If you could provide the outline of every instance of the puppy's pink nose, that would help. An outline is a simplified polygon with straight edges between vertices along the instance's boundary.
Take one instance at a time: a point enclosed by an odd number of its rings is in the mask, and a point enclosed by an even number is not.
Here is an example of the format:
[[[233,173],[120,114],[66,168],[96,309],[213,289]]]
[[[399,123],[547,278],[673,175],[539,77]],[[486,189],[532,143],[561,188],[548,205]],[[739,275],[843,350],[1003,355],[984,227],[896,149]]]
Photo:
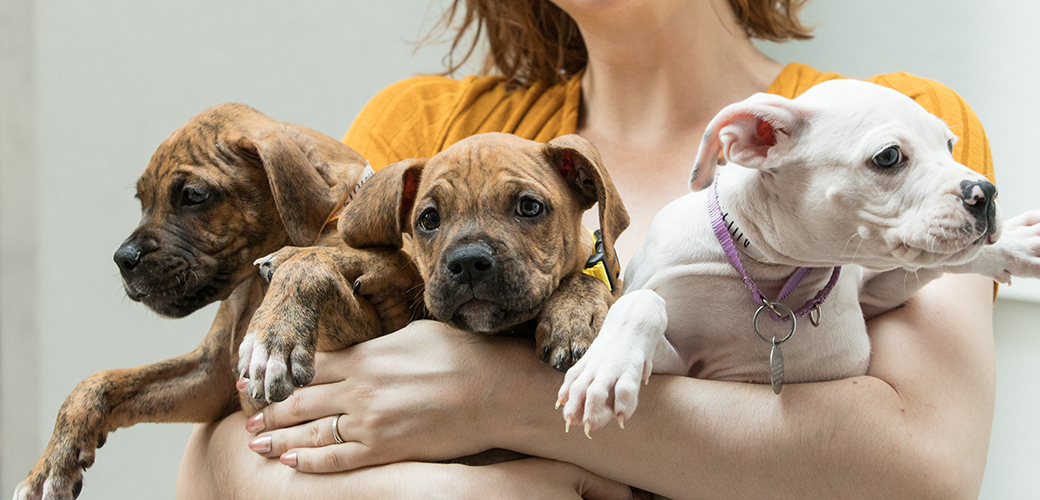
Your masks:
[[[965,181],[961,182],[962,195],[965,205],[972,207],[983,207],[994,200],[996,196],[996,187],[990,182],[984,180],[975,182]]]
[[[981,202],[985,202],[987,197],[982,189],[979,185],[976,184],[972,186],[970,193],[965,193],[964,202],[968,205],[973,206]]]
[[[990,182],[984,180],[980,181],[963,181],[960,186],[962,191],[962,197],[965,208],[976,218],[976,230],[991,235],[995,230],[995,221],[996,209],[995,200],[997,192],[996,187]]]

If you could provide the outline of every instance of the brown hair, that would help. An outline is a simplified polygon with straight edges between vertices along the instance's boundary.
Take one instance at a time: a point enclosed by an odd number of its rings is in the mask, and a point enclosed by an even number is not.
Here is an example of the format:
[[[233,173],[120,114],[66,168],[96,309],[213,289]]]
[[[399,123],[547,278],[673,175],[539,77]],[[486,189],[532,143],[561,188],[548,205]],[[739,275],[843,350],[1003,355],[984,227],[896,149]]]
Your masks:
[[[445,32],[455,31],[447,59],[447,75],[457,70],[475,53],[484,34],[487,50],[482,73],[498,72],[516,85],[527,86],[536,82],[553,83],[563,81],[582,70],[587,62],[586,48],[576,23],[569,15],[548,0],[453,0],[440,25]],[[802,25],[798,18],[799,11],[808,0],[727,0],[748,37],[777,41],[811,38],[810,30]],[[455,52],[466,45],[470,29],[474,30],[468,47],[460,59],[455,60]],[[457,26],[451,26],[461,12],[463,18]]]

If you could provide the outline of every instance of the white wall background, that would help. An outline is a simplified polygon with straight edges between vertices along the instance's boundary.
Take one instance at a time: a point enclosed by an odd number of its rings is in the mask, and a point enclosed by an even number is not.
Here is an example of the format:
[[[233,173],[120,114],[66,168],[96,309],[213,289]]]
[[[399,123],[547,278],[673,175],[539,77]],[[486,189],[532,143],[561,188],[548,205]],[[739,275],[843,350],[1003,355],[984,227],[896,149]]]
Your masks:
[[[77,382],[90,373],[109,368],[140,365],[186,352],[202,339],[214,311],[208,308],[184,320],[162,320],[124,297],[111,254],[138,222],[134,183],[157,144],[179,124],[211,104],[227,100],[246,102],[279,119],[300,123],[339,138],[364,102],[383,86],[416,73],[437,71],[444,46],[413,53],[411,42],[420,38],[440,14],[437,0],[334,1],[234,0],[128,1],[0,0],[0,365],[0,498],[8,495],[33,464],[49,436],[58,406]],[[780,61],[797,60],[859,78],[900,69],[942,81],[964,95],[985,124],[992,145],[1005,214],[1036,207],[1040,170],[1034,167],[1032,144],[1040,134],[1040,97],[1033,88],[1040,77],[1040,35],[1033,24],[1040,16],[1040,3],[1029,0],[876,0],[869,2],[814,0],[806,19],[818,27],[815,41],[762,47]],[[1033,479],[1040,466],[1040,428],[1032,423],[1040,409],[1040,393],[1032,381],[1040,351],[1040,284],[1023,281],[1003,290],[997,304],[998,401],[983,499],[1040,499],[1040,485]],[[114,433],[86,478],[83,499],[172,498],[175,473],[189,428],[185,425],[144,425]]]

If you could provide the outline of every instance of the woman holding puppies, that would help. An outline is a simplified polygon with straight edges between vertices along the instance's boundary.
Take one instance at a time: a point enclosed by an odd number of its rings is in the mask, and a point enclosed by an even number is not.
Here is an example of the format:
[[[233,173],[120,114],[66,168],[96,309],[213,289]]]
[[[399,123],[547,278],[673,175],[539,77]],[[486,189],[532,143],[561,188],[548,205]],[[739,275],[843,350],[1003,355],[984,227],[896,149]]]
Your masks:
[[[529,344],[509,339],[479,338],[429,320],[344,351],[318,356],[316,382],[257,416],[236,414],[217,424],[196,427],[186,452],[177,491],[183,497],[413,498],[417,497],[628,498],[628,484],[673,498],[975,498],[981,485],[993,412],[994,372],[991,281],[980,277],[948,275],[923,289],[906,307],[882,315],[869,323],[873,352],[868,376],[822,383],[787,386],[779,398],[766,386],[658,376],[640,392],[641,412],[623,429],[607,427],[588,440],[579,432],[563,433],[563,421],[552,405],[563,376],[536,359]],[[797,20],[798,0],[554,0],[457,0],[452,6],[490,36],[491,67],[506,76],[454,80],[425,76],[396,84],[375,97],[354,123],[344,140],[377,167],[405,158],[430,156],[464,136],[497,129],[540,141],[576,131],[597,146],[633,220],[616,244],[623,262],[635,252],[659,208],[687,192],[686,179],[706,124],[724,106],[765,90],[790,97],[823,80],[836,77],[799,64],[784,66],[757,52],[748,38],[804,38],[807,34]],[[954,158],[972,168],[990,174],[989,148],[977,119],[950,90],[935,83],[905,75],[887,75],[876,80],[909,94],[949,123],[960,123]],[[472,454],[496,446],[539,457],[484,467],[426,463]],[[334,420],[345,444],[335,444],[331,426]]]

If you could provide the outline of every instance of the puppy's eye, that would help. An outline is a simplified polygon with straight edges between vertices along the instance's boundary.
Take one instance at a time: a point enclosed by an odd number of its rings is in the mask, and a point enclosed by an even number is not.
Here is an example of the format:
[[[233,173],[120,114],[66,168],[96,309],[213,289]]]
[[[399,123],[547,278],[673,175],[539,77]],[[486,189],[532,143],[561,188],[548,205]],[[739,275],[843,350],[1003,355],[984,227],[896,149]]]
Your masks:
[[[538,216],[544,211],[544,205],[540,201],[531,197],[525,197],[520,198],[516,208],[516,214],[522,217],[529,218]]]
[[[431,207],[423,211],[418,218],[418,224],[421,229],[430,232],[434,231],[439,228],[441,222],[441,218],[437,210]]]
[[[189,206],[198,205],[206,201],[210,194],[206,191],[197,187],[188,186],[183,189],[181,202],[182,206]]]
[[[886,169],[901,165],[904,161],[904,157],[898,146],[893,145],[887,147],[874,155],[872,161],[875,166],[882,169]]]
[[[954,143],[952,139],[947,141],[947,147],[950,153],[952,154],[954,145]]]

